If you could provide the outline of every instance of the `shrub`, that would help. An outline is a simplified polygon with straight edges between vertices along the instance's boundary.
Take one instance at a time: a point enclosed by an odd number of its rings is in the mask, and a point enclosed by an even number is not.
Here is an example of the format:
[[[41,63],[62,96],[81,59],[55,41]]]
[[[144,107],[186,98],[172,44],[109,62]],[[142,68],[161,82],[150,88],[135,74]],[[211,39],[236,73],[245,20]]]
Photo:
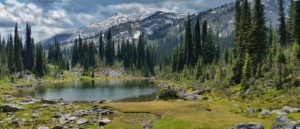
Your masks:
[[[165,88],[167,89],[162,89],[159,93],[158,97],[160,98],[158,99],[165,100],[174,99],[178,99],[179,98],[176,91],[175,90],[170,88]]]

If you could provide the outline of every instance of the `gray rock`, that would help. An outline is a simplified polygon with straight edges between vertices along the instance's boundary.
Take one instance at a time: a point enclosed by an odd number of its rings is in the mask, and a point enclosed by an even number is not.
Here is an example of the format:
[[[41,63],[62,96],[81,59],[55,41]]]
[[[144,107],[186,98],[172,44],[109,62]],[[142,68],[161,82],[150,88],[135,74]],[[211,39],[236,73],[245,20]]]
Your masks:
[[[24,108],[22,107],[16,106],[18,105],[10,104],[5,104],[0,107],[4,109],[2,110],[5,112],[12,112],[20,110],[24,110]]]
[[[70,121],[75,121],[77,118],[78,117],[72,116],[67,119]]]
[[[242,123],[238,124],[231,128],[229,129],[264,129],[264,126],[262,124],[258,123]]]
[[[299,123],[298,125],[295,121],[293,121],[286,117],[281,115],[277,116],[273,124],[271,129],[299,129],[300,127]]]
[[[235,104],[231,106],[235,107],[239,107],[239,105],[237,104]]]
[[[279,115],[287,115],[287,113],[285,111],[281,110],[272,110],[271,113],[274,114],[275,113]]]
[[[80,125],[86,124],[90,121],[86,120],[88,119],[82,118],[78,120],[77,119],[77,124]]]
[[[55,118],[57,118],[62,117],[62,113],[58,112],[53,112]]]
[[[36,129],[50,129],[50,128],[45,126],[41,126]]]
[[[262,115],[271,115],[271,112],[269,111],[270,110],[264,109],[259,113]]]
[[[247,109],[249,114],[253,114],[254,113],[254,109],[252,107],[248,107]]]
[[[103,126],[108,124],[112,121],[107,118],[104,119],[99,121],[99,126]]]
[[[69,117],[72,115],[70,114],[66,114],[64,115],[59,119],[59,123],[62,125],[67,124],[65,123],[69,123]]]
[[[300,112],[300,108],[293,108],[288,106],[284,106],[281,110],[287,113]]]
[[[36,118],[40,116],[39,115],[38,113],[33,113],[32,116],[32,118]]]
[[[3,124],[5,122],[1,121],[0,120],[0,124]]]
[[[50,107],[46,104],[44,104],[43,107]]]
[[[62,129],[64,128],[60,125],[57,125],[52,128],[53,129]]]

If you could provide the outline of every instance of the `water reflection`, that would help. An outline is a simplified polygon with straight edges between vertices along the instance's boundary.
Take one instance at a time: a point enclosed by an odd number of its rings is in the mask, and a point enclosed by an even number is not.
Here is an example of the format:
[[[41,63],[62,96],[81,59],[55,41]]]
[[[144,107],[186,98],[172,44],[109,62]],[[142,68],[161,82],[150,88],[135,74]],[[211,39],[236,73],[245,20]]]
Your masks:
[[[41,97],[51,99],[58,98],[62,98],[68,101],[96,101],[106,99],[119,99],[123,101],[150,101],[155,99],[158,91],[157,87],[151,81],[145,80],[116,80],[106,79],[108,80],[88,81],[83,81],[63,83],[49,84],[45,84],[41,86],[37,86],[32,89],[20,92],[19,95],[24,96]]]

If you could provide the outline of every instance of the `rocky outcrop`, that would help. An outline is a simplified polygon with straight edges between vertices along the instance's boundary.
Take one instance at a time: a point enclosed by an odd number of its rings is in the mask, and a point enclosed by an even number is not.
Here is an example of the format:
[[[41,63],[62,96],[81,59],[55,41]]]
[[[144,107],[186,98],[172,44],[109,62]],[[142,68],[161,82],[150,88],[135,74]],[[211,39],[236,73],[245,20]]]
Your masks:
[[[262,124],[258,123],[242,123],[238,124],[231,128],[229,129],[264,129],[264,126]]]
[[[83,118],[80,119],[76,121],[78,122],[75,122],[79,125],[83,125],[89,123],[89,121],[87,119]]]
[[[107,118],[106,118],[102,120],[99,120],[99,126],[103,126],[108,124],[112,121]]]
[[[3,104],[5,105],[1,105],[1,109],[2,108],[4,112],[14,112],[20,110],[24,110],[24,108],[22,107],[16,106],[18,105],[10,104]]]
[[[274,122],[274,124],[273,124],[271,129],[300,129],[300,125],[296,123],[297,122],[291,120],[288,118],[284,116],[280,115],[281,116],[277,116]]]
[[[262,115],[270,115],[271,113],[269,110],[265,109],[264,109],[259,113]]]

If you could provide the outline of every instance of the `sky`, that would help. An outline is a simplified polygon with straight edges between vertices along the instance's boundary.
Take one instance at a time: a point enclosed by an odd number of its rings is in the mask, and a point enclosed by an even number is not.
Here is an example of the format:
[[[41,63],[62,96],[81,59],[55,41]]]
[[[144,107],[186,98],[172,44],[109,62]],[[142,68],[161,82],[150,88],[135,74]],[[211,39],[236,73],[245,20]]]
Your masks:
[[[13,33],[15,23],[18,23],[20,33],[24,35],[26,23],[30,23],[32,27],[32,35],[36,42],[60,33],[72,30],[107,18],[117,13],[148,13],[158,11],[165,11],[181,13],[193,13],[198,12],[221,5],[226,3],[236,1],[234,0],[0,0],[0,34],[7,37],[9,33]]]

